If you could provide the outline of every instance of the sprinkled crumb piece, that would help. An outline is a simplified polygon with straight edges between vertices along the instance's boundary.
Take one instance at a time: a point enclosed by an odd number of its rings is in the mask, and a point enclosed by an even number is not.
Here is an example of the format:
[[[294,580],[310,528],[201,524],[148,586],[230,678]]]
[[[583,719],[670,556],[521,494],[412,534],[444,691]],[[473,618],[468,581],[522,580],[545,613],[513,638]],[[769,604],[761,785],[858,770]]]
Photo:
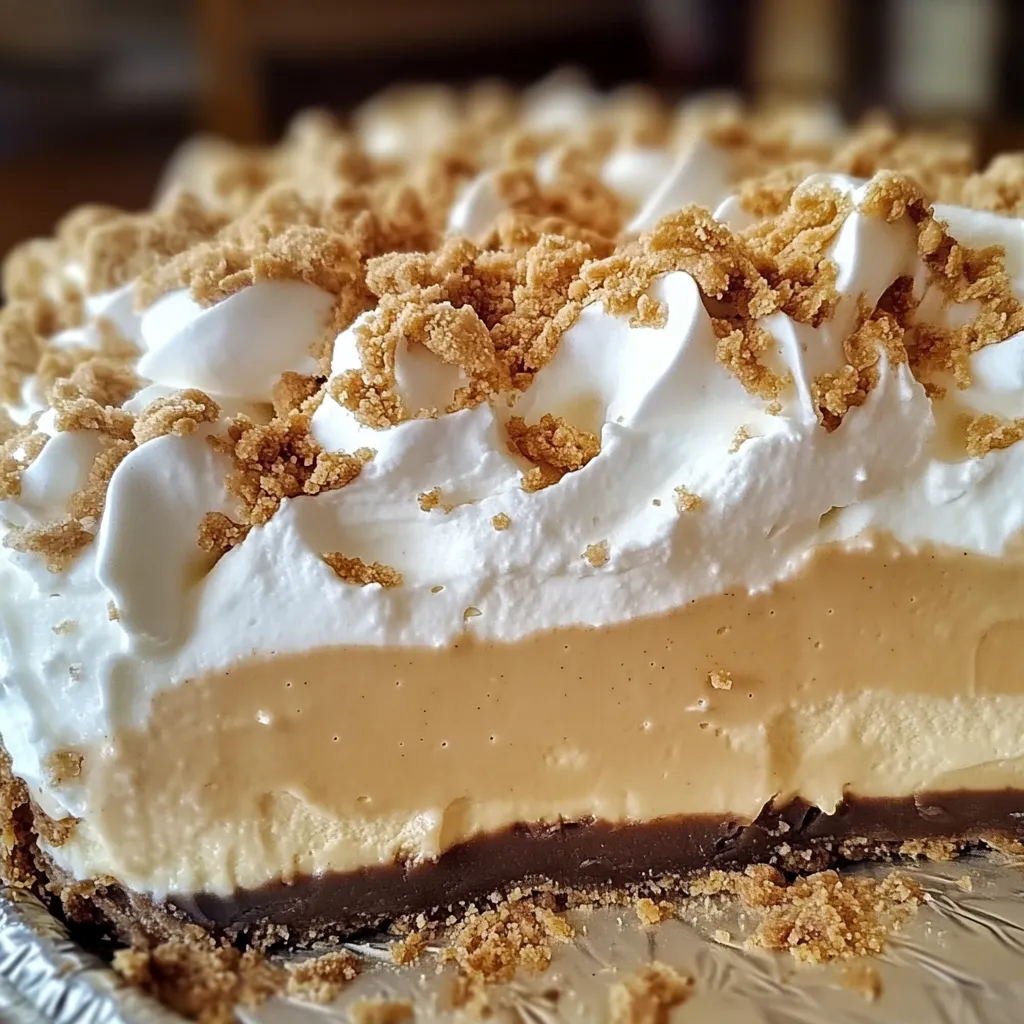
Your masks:
[[[318,395],[323,390],[320,378],[291,371],[285,371],[274,385],[272,391],[272,401],[275,413],[280,418],[290,413],[302,410],[306,402]]]
[[[962,844],[955,841],[936,839],[927,839],[923,840],[909,840],[902,843],[898,851],[900,856],[915,858],[921,858],[933,861],[944,862],[952,861],[960,855]]]
[[[716,357],[740,382],[749,394],[769,402],[778,401],[791,380],[790,374],[780,375],[763,364],[760,360],[761,355],[774,347],[774,340],[767,330],[753,321],[743,320],[734,321],[721,318],[713,318],[712,325],[718,340],[716,346]]]
[[[381,998],[366,998],[358,1001],[350,1008],[349,1013],[354,1024],[403,1024],[414,1019],[414,1012],[412,1004],[408,1001],[389,1000]]]
[[[504,513],[498,513],[491,518],[493,529],[499,532],[502,532],[510,528],[512,521],[510,517]]]
[[[728,671],[717,669],[710,672],[708,678],[711,686],[718,690],[731,690],[733,683],[732,675]]]
[[[218,559],[244,540],[251,529],[251,525],[236,523],[227,516],[218,512],[205,513],[200,523],[198,533],[198,545],[202,550],[212,554]]]
[[[257,1006],[286,987],[286,972],[266,962],[262,954],[251,950],[244,953],[231,946],[218,946],[206,935],[191,929],[185,937],[170,939],[151,948],[121,949],[114,954],[113,968],[126,981],[153,996],[174,1011],[201,1024],[233,1024],[235,1005]]]
[[[983,842],[994,850],[1006,855],[1016,857],[1024,856],[1024,844],[1017,840],[1004,835],[994,834],[982,836]]]
[[[141,445],[152,439],[172,433],[181,436],[187,436],[195,433],[201,423],[215,422],[220,417],[220,406],[201,390],[187,389],[170,396],[157,399],[150,403],[136,419],[132,431],[136,443]]]
[[[692,492],[684,486],[679,486],[674,489],[676,510],[681,513],[697,511],[702,507],[704,503],[702,498]]]
[[[442,489],[437,485],[429,491],[420,493],[417,497],[418,504],[421,510],[428,513],[436,509],[440,509],[445,514],[449,514],[455,507],[453,504],[444,502],[444,497]]]
[[[426,940],[421,932],[415,931],[390,943],[389,951],[393,962],[398,965],[405,965],[416,962],[423,953],[426,947]]]
[[[661,499],[657,498],[652,499],[652,503],[655,507],[659,507],[663,504],[662,503]]]
[[[206,208],[196,197],[184,192],[177,192],[168,198],[159,209],[151,213],[107,215],[91,225],[91,229],[84,233],[81,256],[87,295],[111,290],[137,278],[159,261],[183,252],[199,242],[212,236],[224,223],[224,217]]]
[[[82,677],[84,670],[84,666],[79,663],[74,663],[69,665],[68,672],[69,678],[75,681],[79,681]]]
[[[969,421],[966,432],[966,448],[968,455],[974,458],[980,458],[992,451],[1007,448],[1024,438],[1024,417],[1011,420],[1002,419],[994,415],[985,414],[976,416]]]
[[[49,755],[45,760],[44,768],[51,784],[58,786],[71,779],[80,777],[82,771],[83,757],[80,753],[70,750],[59,750]]]
[[[68,619],[60,622],[52,627],[53,632],[58,635],[70,635],[76,633],[79,625],[76,620]]]
[[[844,966],[840,976],[840,982],[843,988],[859,993],[869,1002],[874,1002],[881,996],[883,988],[881,974],[873,964],[860,961],[855,961]]]
[[[752,436],[745,425],[741,425],[737,430],[733,437],[732,441],[728,450],[730,454],[735,454],[746,441],[750,440]]]
[[[270,423],[260,424],[243,415],[236,417],[227,428],[225,437],[210,437],[211,446],[233,458],[234,468],[227,478],[228,491],[241,501],[247,522],[252,525],[263,525],[275,514],[284,499],[339,489],[354,480],[375,453],[369,449],[359,449],[353,455],[325,451],[310,433],[311,413],[301,410],[273,419]]]
[[[693,993],[694,983],[692,978],[663,963],[656,961],[641,968],[629,977],[611,987],[609,995],[609,1024],[668,1024],[672,1010],[686,1001]]]
[[[582,556],[593,568],[599,568],[605,565],[609,561],[610,555],[610,549],[608,541],[604,540],[599,542],[588,545],[585,550]]]
[[[600,453],[600,440],[596,435],[573,426],[561,417],[545,414],[537,424],[529,425],[519,416],[510,417],[507,427],[512,449],[535,464],[534,469],[524,475],[522,485],[525,490],[536,491],[559,481],[566,473],[581,469]]]
[[[965,875],[956,879],[956,885],[962,890],[966,892],[973,892],[973,883],[971,877],[967,875]]]
[[[316,1004],[331,1003],[345,986],[357,977],[361,968],[361,960],[347,950],[329,952],[317,957],[287,965],[288,977],[286,991],[288,995]]]
[[[56,574],[65,571],[80,551],[94,540],[93,534],[86,530],[78,520],[69,515],[51,523],[14,528],[8,531],[4,538],[4,546],[20,552],[43,555],[48,571]]]
[[[482,615],[481,609],[472,606],[465,608],[463,615],[464,622]]]
[[[732,941],[732,937],[729,931],[722,929],[716,929],[713,934],[714,941],[721,944],[728,944]]]
[[[641,923],[647,926],[655,925],[672,916],[675,910],[674,904],[664,900],[657,902],[648,897],[642,897],[634,902],[634,908]]]
[[[121,616],[120,611],[114,602],[109,601],[107,605],[107,613],[108,621],[120,621]]]
[[[344,582],[365,586],[371,584],[378,584],[385,589],[400,586],[403,581],[402,575],[390,566],[378,562],[366,563],[358,558],[350,558],[337,551],[323,554],[323,559]]]
[[[453,994],[453,1006],[483,1015],[487,1002],[486,990],[489,985],[510,981],[518,969],[537,975],[549,967],[553,944],[569,942],[573,936],[573,928],[554,909],[552,903],[540,896],[517,898],[515,891],[509,898],[482,912],[472,905],[459,921],[453,921],[451,931],[443,937],[439,958],[442,964],[453,963],[458,971]]]

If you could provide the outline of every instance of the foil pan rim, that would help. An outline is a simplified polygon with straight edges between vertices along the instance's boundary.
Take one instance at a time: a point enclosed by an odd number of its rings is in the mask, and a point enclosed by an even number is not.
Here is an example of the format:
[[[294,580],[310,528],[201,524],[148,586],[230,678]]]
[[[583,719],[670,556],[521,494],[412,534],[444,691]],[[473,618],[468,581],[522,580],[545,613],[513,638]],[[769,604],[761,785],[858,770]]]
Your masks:
[[[743,937],[750,924],[738,908],[715,909],[707,918],[673,918],[652,929],[642,927],[630,907],[569,912],[578,936],[573,943],[557,948],[549,971],[534,978],[519,977],[493,991],[491,1020],[498,1024],[593,1024],[607,1020],[610,985],[655,959],[679,968],[694,977],[694,996],[673,1011],[670,1024],[988,1024],[1018,1024],[1024,1017],[1024,863],[993,854],[965,857],[953,862],[899,864],[899,870],[915,878],[927,895],[919,912],[890,942],[884,956],[870,961],[882,980],[882,996],[871,1002],[842,982],[843,964],[811,968],[796,965],[788,955],[743,948]],[[64,926],[31,894],[0,887],[0,1019],[6,1024],[182,1024],[183,1019],[136,989],[124,985],[104,961],[75,944]],[[329,1006],[314,1006],[278,996],[261,1007],[236,1011],[243,1024],[350,1024],[352,1003],[367,996],[411,1000],[418,1024],[466,1019],[450,1011],[451,967],[437,972],[431,963],[396,969],[389,962],[384,942],[344,944],[366,962],[363,973]],[[895,865],[874,863],[852,868],[858,874],[883,874]]]

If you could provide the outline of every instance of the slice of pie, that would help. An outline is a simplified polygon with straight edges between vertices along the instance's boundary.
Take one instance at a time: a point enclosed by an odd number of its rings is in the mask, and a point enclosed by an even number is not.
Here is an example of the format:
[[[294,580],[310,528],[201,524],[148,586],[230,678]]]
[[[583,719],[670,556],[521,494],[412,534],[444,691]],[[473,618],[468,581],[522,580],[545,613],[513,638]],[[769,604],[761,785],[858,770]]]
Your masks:
[[[181,154],[151,211],[83,207],[6,259],[0,325],[0,515],[0,690],[2,874],[124,934],[163,934],[174,921],[194,921],[220,935],[296,945],[536,879],[589,887],[758,861],[797,871],[941,841],[1004,843],[1024,828],[1024,305],[1024,161],[1004,156],[976,174],[968,146],[955,139],[898,134],[877,122],[847,132],[816,112],[756,113],[707,103],[671,110],[639,94],[604,97],[574,89],[514,96],[493,89],[390,96],[367,107],[346,127],[308,115],[275,147],[260,152],[204,143]]]

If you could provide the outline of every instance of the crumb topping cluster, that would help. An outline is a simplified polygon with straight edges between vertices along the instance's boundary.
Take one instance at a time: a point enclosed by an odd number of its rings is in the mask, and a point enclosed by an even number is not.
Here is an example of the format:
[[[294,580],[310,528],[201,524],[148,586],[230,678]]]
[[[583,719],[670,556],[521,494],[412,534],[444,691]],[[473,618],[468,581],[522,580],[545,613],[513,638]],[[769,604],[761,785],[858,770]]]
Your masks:
[[[515,93],[487,86],[458,95],[420,93],[380,102],[348,127],[321,113],[298,118],[280,146],[262,149],[218,146],[179,170],[178,183],[152,209],[136,214],[97,204],[74,210],[57,225],[52,238],[30,240],[3,261],[0,361],[0,498],[18,498],[23,475],[48,441],[34,417],[12,418],[27,386],[47,395],[57,431],[90,431],[100,444],[87,480],[54,521],[9,529],[5,545],[42,556],[53,571],[63,571],[94,537],[111,474],[133,448],[166,434],[189,435],[224,416],[217,398],[190,389],[154,403],[136,418],[121,407],[143,384],[133,371],[138,350],[102,317],[90,321],[91,340],[54,340],[85,323],[85,298],[132,284],[139,309],[182,287],[206,307],[258,282],[289,280],[312,284],[333,296],[332,313],[311,353],[320,360],[320,375],[282,374],[267,418],[236,416],[212,442],[232,460],[228,487],[240,511],[206,515],[196,543],[219,557],[274,514],[284,499],[335,490],[355,479],[372,452],[325,453],[310,435],[311,414],[327,393],[373,429],[516,398],[553,357],[562,336],[591,302],[644,328],[664,328],[668,311],[649,291],[656,277],[677,270],[692,275],[712,322],[716,358],[771,413],[779,413],[793,382],[774,358],[776,343],[762,321],[776,311],[816,328],[833,318],[840,297],[830,248],[853,208],[848,196],[813,173],[830,171],[871,179],[858,212],[890,222],[907,215],[916,228],[918,253],[945,304],[972,305],[969,323],[944,329],[920,320],[912,281],[901,278],[870,308],[863,302],[839,364],[815,377],[811,387],[822,428],[833,431],[876,387],[883,362],[905,363],[934,399],[971,384],[970,355],[1024,329],[1024,308],[1014,296],[1002,248],[962,246],[934,214],[933,199],[1012,216],[1024,215],[1024,159],[1005,155],[978,171],[969,142],[956,136],[900,132],[876,117],[834,138],[810,141],[793,110],[750,111],[725,102],[674,115],[650,93],[625,94],[602,105],[570,133],[530,127]],[[749,226],[733,231],[698,206],[684,206],[634,240],[624,234],[632,205],[603,181],[601,165],[620,146],[643,145],[683,152],[701,138],[724,158]],[[548,413],[534,423],[513,415],[508,422],[508,444],[526,464],[521,484],[528,493],[554,485],[601,453],[598,435]],[[464,187],[486,171],[504,208],[475,240],[444,236],[449,209]],[[435,406],[414,408],[402,392],[397,365],[415,347],[453,370],[454,389]],[[963,421],[963,452],[978,459],[1024,438],[1024,421],[978,414]],[[363,143],[374,116],[406,118],[406,147],[390,156],[374,155]],[[331,341],[363,313],[356,335],[359,365],[329,377]],[[359,582],[399,579],[395,570],[332,553],[344,579]],[[700,498],[680,488],[675,499],[680,512],[700,508]],[[729,451],[735,452],[751,435],[741,427]],[[420,507],[448,509],[427,492]]]

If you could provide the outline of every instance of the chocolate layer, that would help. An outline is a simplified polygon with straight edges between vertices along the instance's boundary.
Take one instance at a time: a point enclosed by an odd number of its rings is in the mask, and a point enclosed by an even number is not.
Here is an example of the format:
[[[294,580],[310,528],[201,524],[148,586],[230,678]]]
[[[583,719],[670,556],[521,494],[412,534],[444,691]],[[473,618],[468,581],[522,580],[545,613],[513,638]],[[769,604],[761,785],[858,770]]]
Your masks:
[[[898,799],[850,798],[832,815],[796,800],[781,808],[766,807],[752,825],[710,816],[689,816],[639,824],[618,825],[598,821],[539,827],[524,825],[455,846],[435,861],[412,866],[397,864],[238,891],[228,898],[206,894],[178,895],[168,901],[176,910],[209,929],[233,935],[264,932],[269,924],[284,924],[303,933],[352,931],[379,925],[404,913],[426,912],[484,896],[518,882],[550,881],[565,887],[624,886],[671,873],[684,874],[708,868],[731,868],[771,859],[792,870],[816,870],[833,863],[892,855],[907,840],[950,839],[971,843],[988,839],[1024,839],[1024,790],[942,792]]]

